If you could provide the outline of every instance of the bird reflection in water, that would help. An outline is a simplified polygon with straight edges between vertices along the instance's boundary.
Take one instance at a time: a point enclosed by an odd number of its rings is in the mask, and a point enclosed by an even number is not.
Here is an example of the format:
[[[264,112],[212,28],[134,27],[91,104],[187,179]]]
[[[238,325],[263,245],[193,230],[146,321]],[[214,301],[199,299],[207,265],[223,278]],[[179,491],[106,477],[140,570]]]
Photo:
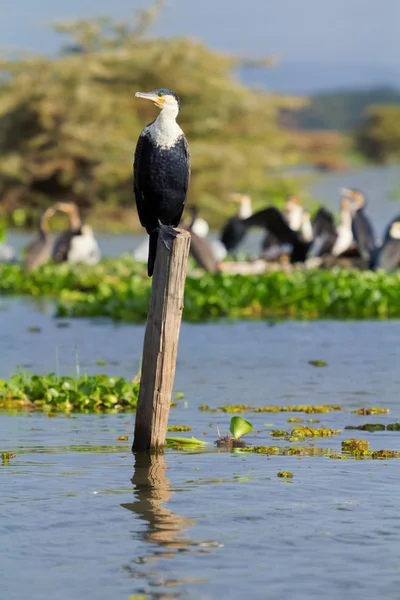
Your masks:
[[[206,553],[210,552],[212,547],[223,545],[212,541],[191,541],[183,532],[197,524],[195,520],[179,515],[167,508],[165,504],[170,500],[172,493],[169,480],[166,476],[166,460],[163,454],[150,455],[143,453],[135,454],[134,474],[131,480],[134,486],[134,502],[121,504],[121,506],[135,513],[139,519],[146,522],[147,526],[145,530],[136,528],[135,535],[145,541],[158,547],[149,554],[135,559],[136,566],[131,565],[125,569],[136,578],[142,575],[148,580],[151,586],[178,586],[183,584],[200,583],[207,582],[203,578],[193,577],[187,577],[176,579],[165,579],[160,571],[138,573],[137,563],[143,564],[163,558],[170,559],[175,557],[177,553],[187,552]]]

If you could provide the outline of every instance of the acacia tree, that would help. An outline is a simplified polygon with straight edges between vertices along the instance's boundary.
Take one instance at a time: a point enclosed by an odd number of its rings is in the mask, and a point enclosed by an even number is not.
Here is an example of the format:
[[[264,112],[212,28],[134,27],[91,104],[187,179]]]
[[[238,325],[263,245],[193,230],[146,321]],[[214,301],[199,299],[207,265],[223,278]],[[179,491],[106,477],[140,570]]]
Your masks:
[[[64,23],[55,27],[60,34],[68,36],[68,43],[57,58],[27,57],[17,61],[0,60],[0,194],[4,201],[37,205],[67,197],[83,206],[104,202],[120,205],[132,204],[132,162],[134,145],[144,124],[154,118],[157,110],[151,105],[134,100],[134,91],[165,87],[173,88],[183,100],[180,122],[190,143],[192,154],[191,199],[201,204],[207,215],[223,212],[223,201],[232,190],[245,189],[257,196],[266,188],[266,175],[295,157],[288,134],[278,125],[280,109],[303,105],[299,99],[272,96],[244,87],[234,76],[240,61],[234,57],[209,50],[202,44],[184,38],[152,39],[144,34],[163,3],[159,0],[149,11],[139,13],[131,24],[102,18]]]
[[[371,107],[367,112],[363,121],[356,133],[355,139],[357,148],[361,152],[370,160],[377,163],[385,163],[391,160],[400,161],[400,106],[396,105],[377,105]]]

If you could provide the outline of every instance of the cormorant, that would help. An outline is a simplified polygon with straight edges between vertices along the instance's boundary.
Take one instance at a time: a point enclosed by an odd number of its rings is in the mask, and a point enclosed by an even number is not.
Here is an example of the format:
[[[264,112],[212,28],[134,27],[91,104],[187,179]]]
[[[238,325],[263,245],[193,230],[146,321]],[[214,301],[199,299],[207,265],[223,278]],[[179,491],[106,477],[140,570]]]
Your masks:
[[[191,237],[190,254],[198,264],[201,267],[206,271],[214,274],[220,271],[218,259],[215,256],[211,245],[207,239],[197,234],[194,230],[194,226],[198,217],[198,211],[197,207],[191,207],[192,217],[191,222],[186,226],[182,227],[191,233]]]
[[[326,255],[330,255],[337,238],[337,234],[333,214],[322,206],[317,212],[312,221],[313,236],[313,240],[310,244],[309,253],[309,257],[320,257]]]
[[[238,246],[245,236],[247,232],[247,227],[243,225],[243,221],[252,215],[252,206],[251,199],[248,195],[233,193],[230,197],[231,200],[240,204],[239,208],[235,216],[228,219],[225,223],[221,232],[220,239],[221,242],[225,247],[228,253],[235,249]]]
[[[354,188],[350,189],[344,188],[341,191],[342,195],[349,197],[352,202],[352,233],[361,257],[368,263],[370,262],[373,255],[376,251],[376,239],[372,224],[366,215],[364,211],[366,204],[365,195],[359,190]]]
[[[333,246],[331,253],[334,256],[338,256],[344,253],[349,249],[353,242],[352,223],[352,218],[350,202],[348,198],[342,198],[341,203],[340,224],[338,225],[336,230],[337,234],[337,238]]]
[[[300,231],[303,221],[303,216],[304,210],[300,204],[298,197],[293,195],[289,197],[286,201],[285,206],[284,216],[290,228],[294,231]]]
[[[372,256],[371,267],[372,269],[379,268],[390,271],[394,270],[400,266],[400,214],[391,222],[387,228],[382,245]]]
[[[190,176],[190,154],[188,144],[182,130],[176,121],[180,106],[180,99],[172,90],[161,88],[148,93],[136,92],[135,96],[149,100],[162,110],[156,119],[144,128],[139,137],[136,148],[134,162],[134,191],[140,222],[149,235],[148,276],[153,275],[158,237],[160,235],[161,239],[169,250],[172,246],[172,240],[178,235],[173,228],[179,224],[186,200]]]
[[[52,241],[49,235],[49,229],[48,220],[54,215],[55,211],[53,207],[49,207],[41,216],[39,222],[39,237],[31,243],[27,248],[27,250],[23,264],[25,270],[30,271],[40,267],[49,261],[51,257]]]
[[[56,240],[53,247],[52,256],[53,260],[58,263],[62,262],[79,263],[84,263],[89,265],[93,265],[98,263],[101,257],[101,252],[94,235],[93,229],[88,225],[82,223],[77,205],[72,202],[58,202],[54,207],[54,209],[67,214],[70,220],[70,229],[60,234]]]

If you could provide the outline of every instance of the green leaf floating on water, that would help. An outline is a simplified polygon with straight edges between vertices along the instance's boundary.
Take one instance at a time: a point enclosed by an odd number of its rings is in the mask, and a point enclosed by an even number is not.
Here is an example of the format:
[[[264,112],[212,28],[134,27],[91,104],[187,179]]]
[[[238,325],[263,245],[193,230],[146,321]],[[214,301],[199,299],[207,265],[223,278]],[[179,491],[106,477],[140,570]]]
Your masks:
[[[183,437],[167,436],[166,439],[166,444],[168,445],[191,446],[203,445],[207,445],[207,442],[200,440],[197,439],[193,437],[189,438]]]
[[[252,424],[241,417],[236,416],[231,418],[229,430],[232,434],[235,439],[238,439],[243,436],[251,432],[253,427]]]
[[[311,360],[310,359],[309,364],[315,367],[324,367],[328,365],[328,363],[324,361],[320,360]]]

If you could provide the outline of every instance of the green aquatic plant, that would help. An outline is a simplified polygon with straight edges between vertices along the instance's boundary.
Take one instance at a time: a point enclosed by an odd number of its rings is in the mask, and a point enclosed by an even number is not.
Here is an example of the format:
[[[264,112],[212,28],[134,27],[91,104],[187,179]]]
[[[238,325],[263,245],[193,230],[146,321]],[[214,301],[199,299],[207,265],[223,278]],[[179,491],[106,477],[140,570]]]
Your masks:
[[[184,393],[182,392],[177,392],[175,395],[175,400],[179,400],[184,398]]]
[[[57,412],[116,412],[136,409],[140,384],[138,379],[129,381],[121,377],[110,377],[106,375],[85,375],[77,377],[59,376],[53,373],[46,375],[37,375],[27,372],[19,371],[7,380],[0,379],[0,408],[15,408],[41,410]]]
[[[207,445],[208,442],[203,441],[197,439],[193,437],[189,438],[182,437],[178,437],[166,436],[166,445],[176,448],[177,447],[182,448],[189,447],[202,446]]]
[[[374,407],[371,407],[367,408],[362,408],[352,411],[353,414],[365,416],[381,414],[389,414],[389,409],[385,408]]]
[[[347,426],[343,429],[348,430],[357,430],[373,432],[378,431],[382,431],[386,429],[385,425],[381,424],[363,424],[365,425],[353,426]]]
[[[300,426],[295,428],[291,431],[291,435],[295,437],[329,437],[335,435],[341,434],[341,431],[336,429],[320,428],[315,428],[307,426]]]
[[[287,419],[288,423],[299,423],[304,422],[304,419],[299,417],[292,417]]]
[[[369,449],[369,442],[365,440],[359,440],[354,438],[352,439],[342,441],[342,451],[347,452],[351,454],[355,457],[367,457],[372,455]]]
[[[227,413],[242,413],[247,411],[252,410],[252,407],[248,405],[244,404],[242,405],[223,405],[218,408],[221,410]]]
[[[192,431],[192,427],[184,425],[176,425],[172,426],[168,426],[167,429],[168,432],[185,432]]]
[[[308,318],[387,318],[400,316],[400,304],[395,301],[400,282],[400,273],[377,273],[337,270],[309,270],[297,268],[290,272],[267,272],[261,275],[204,274],[201,278],[188,276],[185,288],[184,321],[201,322],[223,318],[257,319],[274,317]],[[56,297],[56,312],[59,317],[80,317],[103,316],[118,321],[143,323],[146,319],[150,292],[150,283],[145,274],[145,266],[134,261],[131,257],[126,256],[116,259],[108,259],[95,266],[58,264],[49,264],[27,275],[19,265],[0,265],[0,293],[12,295],[51,296]]]
[[[273,412],[271,413],[280,412],[303,412],[307,414],[320,413],[327,413],[333,411],[337,411],[342,410],[342,406],[336,405],[304,405],[282,406],[272,406],[266,406],[254,409],[254,412]]]
[[[310,359],[309,364],[315,367],[324,367],[328,365],[328,363],[324,361],[320,360],[311,360]]]
[[[275,437],[286,437],[290,435],[288,431],[280,430],[273,430],[270,432],[270,436]]]
[[[292,478],[294,477],[292,473],[290,472],[278,472],[277,475],[277,477],[282,478]]]
[[[391,424],[388,424],[386,428],[389,431],[400,431],[400,423],[395,423]]]
[[[247,434],[251,432],[253,428],[252,424],[246,420],[240,417],[232,417],[230,423],[229,430],[233,436],[235,440],[237,440]]]

